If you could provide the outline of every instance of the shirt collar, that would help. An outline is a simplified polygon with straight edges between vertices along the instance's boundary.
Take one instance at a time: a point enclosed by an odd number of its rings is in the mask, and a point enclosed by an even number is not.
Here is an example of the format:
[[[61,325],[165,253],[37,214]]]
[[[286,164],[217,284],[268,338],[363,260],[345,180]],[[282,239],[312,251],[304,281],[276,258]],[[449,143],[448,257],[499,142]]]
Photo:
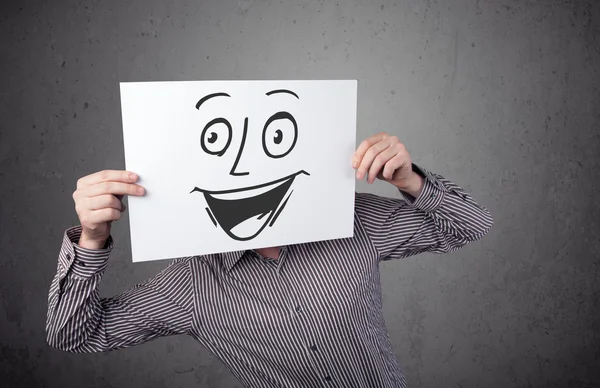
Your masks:
[[[237,251],[225,252],[221,254],[225,271],[229,273],[236,264],[244,255],[249,250],[239,250]],[[279,260],[281,265],[281,262],[288,250],[288,246],[281,246],[280,248],[281,250]]]
[[[221,255],[224,267],[226,273],[229,273],[230,271],[246,252],[245,250],[239,250],[241,251],[236,251],[226,252]]]

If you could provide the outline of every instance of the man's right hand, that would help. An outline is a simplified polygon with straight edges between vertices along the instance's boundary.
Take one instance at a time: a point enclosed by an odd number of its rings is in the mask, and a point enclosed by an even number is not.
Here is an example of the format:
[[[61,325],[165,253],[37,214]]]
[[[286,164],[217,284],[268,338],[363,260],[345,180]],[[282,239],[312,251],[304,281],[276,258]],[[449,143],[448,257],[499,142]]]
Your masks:
[[[143,187],[135,183],[138,179],[137,174],[127,171],[104,170],[84,177],[78,180],[76,190],[73,194],[76,209],[82,228],[82,233],[78,245],[84,248],[95,249],[102,249],[110,235],[111,223],[120,219],[121,213],[125,211],[125,205],[121,202],[124,195],[142,196],[145,192]]]

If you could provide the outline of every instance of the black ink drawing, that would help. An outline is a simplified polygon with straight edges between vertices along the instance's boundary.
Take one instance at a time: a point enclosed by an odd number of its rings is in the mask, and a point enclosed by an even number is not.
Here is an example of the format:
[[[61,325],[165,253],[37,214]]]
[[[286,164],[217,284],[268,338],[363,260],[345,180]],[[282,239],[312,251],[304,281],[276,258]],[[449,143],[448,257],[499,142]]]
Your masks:
[[[298,174],[310,175],[307,171],[301,170],[290,175],[265,183],[247,187],[216,191],[212,191],[195,187],[190,193],[199,192],[203,194],[208,206],[206,210],[209,217],[215,226],[220,225],[227,235],[233,239],[240,241],[251,240],[260,234],[267,226],[272,227],[285,207],[293,192],[290,188]],[[278,159],[287,156],[295,147],[298,136],[298,128],[296,120],[290,112],[280,111],[271,116],[266,122],[262,132],[262,145],[264,153],[271,158]],[[233,128],[229,121],[221,116],[208,122],[201,133],[200,144],[205,153],[219,157],[224,155],[230,146],[233,135]],[[250,174],[246,171],[236,171],[245,145],[248,126],[247,116],[244,120],[241,144],[229,174],[233,176],[243,176]],[[196,109],[209,99],[216,97],[232,97],[228,94],[220,92],[207,95],[197,102]],[[276,89],[265,94],[269,96],[280,93],[291,95],[298,99],[298,95],[292,91],[284,89]],[[237,226],[246,224],[245,232],[239,232]]]

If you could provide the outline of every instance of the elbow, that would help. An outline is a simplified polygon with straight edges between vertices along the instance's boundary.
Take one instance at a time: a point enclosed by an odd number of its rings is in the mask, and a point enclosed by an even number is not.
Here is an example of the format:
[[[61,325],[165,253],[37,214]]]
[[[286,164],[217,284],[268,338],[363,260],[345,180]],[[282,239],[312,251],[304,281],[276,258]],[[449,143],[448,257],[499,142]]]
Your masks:
[[[46,330],[46,341],[49,346],[56,349],[63,351],[67,351],[65,346],[64,345],[58,338],[59,338],[58,333],[48,328]]]
[[[49,346],[58,350],[71,353],[82,353],[81,344],[78,344],[75,338],[69,340],[60,330],[57,330],[51,326],[46,327],[46,341]]]
[[[452,238],[446,239],[440,247],[439,253],[451,253],[456,251],[462,248],[468,244],[474,242],[481,240],[484,236],[488,234],[491,229],[493,225],[493,220],[490,220],[480,227],[476,229],[471,233],[463,233],[459,236],[455,236]]]
[[[484,209],[484,215],[482,218],[482,223],[480,231],[477,236],[476,240],[479,240],[489,233],[489,232],[492,228],[494,224],[494,220],[493,217],[490,212],[486,209]]]
[[[53,348],[64,352],[73,353],[84,353],[84,352],[81,346],[77,346],[72,344],[68,344],[64,342],[58,341],[55,340],[48,336],[47,341],[48,345]]]
[[[471,226],[466,233],[460,233],[463,235],[458,238],[460,246],[463,246],[471,242],[474,242],[480,240],[489,233],[492,228],[494,223],[494,219],[487,209],[483,209],[483,214],[477,218],[475,222],[471,222]]]
[[[49,346],[56,349],[64,351],[68,351],[65,343],[64,336],[62,332],[60,323],[57,321],[56,312],[54,309],[49,307],[47,315],[46,325],[45,329],[46,337],[46,341]]]
[[[70,350],[68,346],[66,346],[65,341],[62,341],[61,338],[60,333],[52,328],[53,327],[47,327],[46,330],[46,341],[49,346],[58,350],[69,352]]]
[[[451,253],[459,250],[468,244],[480,240],[489,233],[494,223],[492,216],[486,210],[484,216],[478,219],[475,223],[471,222],[469,226],[465,226],[461,230],[454,233],[440,233],[438,242],[439,241],[435,248],[428,251],[442,254]]]
[[[474,232],[468,236],[464,239],[463,244],[464,245],[471,242],[479,241],[489,233],[493,226],[494,222],[493,218],[490,213],[486,211],[485,216],[481,220],[477,228],[475,228]]]
[[[460,240],[460,245],[461,247],[469,243],[478,241],[487,235],[492,228],[493,224],[493,220],[490,216],[490,218],[485,220],[482,224],[471,233],[466,236]]]
[[[59,331],[56,327],[56,324],[54,320],[53,311],[49,308],[48,312],[45,330],[46,337],[46,341],[49,346],[57,349],[62,350],[60,341],[58,340],[59,336]]]

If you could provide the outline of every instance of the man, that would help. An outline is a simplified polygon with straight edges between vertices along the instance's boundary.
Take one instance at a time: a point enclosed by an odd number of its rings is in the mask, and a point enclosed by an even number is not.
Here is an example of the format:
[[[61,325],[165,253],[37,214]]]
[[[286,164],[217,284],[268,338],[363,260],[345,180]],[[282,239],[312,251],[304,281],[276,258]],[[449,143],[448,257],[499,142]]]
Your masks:
[[[99,298],[98,286],[113,246],[109,228],[125,209],[121,201],[123,195],[143,195],[144,189],[136,184],[137,175],[123,171],[104,171],[80,179],[73,195],[81,225],[66,231],[60,254],[57,273],[50,288],[47,330],[49,345],[71,352],[97,352],[129,347],[161,336],[188,334],[222,360],[246,387],[406,387],[406,382],[393,353],[383,318],[379,270],[379,261],[403,258],[423,252],[445,253],[454,251],[468,243],[479,239],[489,231],[493,222],[488,211],[477,204],[469,194],[445,178],[416,166],[398,138],[381,133],[362,141],[351,162],[358,180],[365,178],[372,184],[377,177],[398,188],[403,200],[356,193],[354,237],[343,239],[177,259],[153,278],[111,298]]]

